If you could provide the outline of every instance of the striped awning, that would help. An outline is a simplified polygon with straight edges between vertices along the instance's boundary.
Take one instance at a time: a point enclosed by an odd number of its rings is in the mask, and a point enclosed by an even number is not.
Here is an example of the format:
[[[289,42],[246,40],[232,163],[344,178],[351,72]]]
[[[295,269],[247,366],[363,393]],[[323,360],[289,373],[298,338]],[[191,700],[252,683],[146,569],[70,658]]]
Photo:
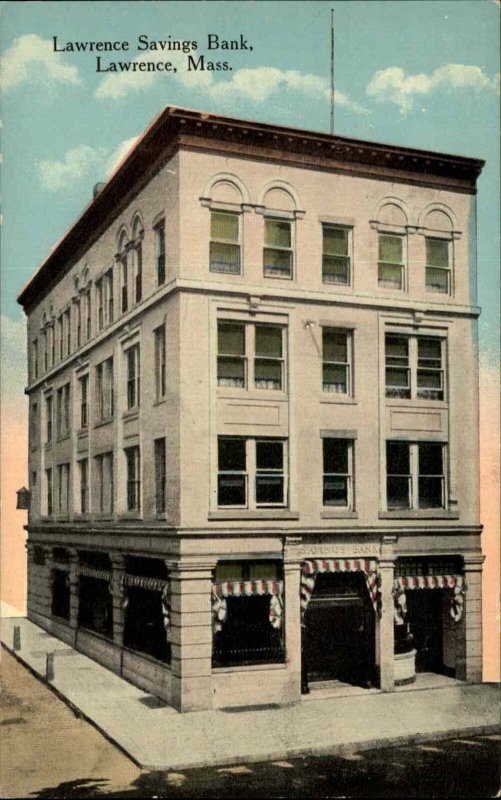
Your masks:
[[[126,574],[123,577],[123,582],[125,586],[130,586],[152,591],[158,591],[162,592],[168,585],[168,580],[149,577]]]
[[[400,576],[394,579],[393,586],[393,594],[395,602],[398,602],[400,596],[404,594],[406,590],[425,589],[453,589],[453,594],[451,600],[451,616],[457,623],[462,618],[464,602],[464,594],[467,588],[465,580],[462,575],[421,575],[417,576]],[[406,611],[405,604],[400,611],[405,615]]]
[[[377,559],[337,559],[329,558],[327,559],[308,559],[303,562],[301,581],[301,612],[303,617],[312,595],[316,580],[316,576],[320,573],[337,572],[364,572],[366,584],[374,610],[378,611],[379,591],[379,572]]]
[[[79,571],[81,576],[110,581],[112,576],[110,571],[98,569],[87,566],[81,566]]]
[[[214,594],[218,597],[227,597],[231,596],[235,597],[242,596],[267,595],[272,595],[279,596],[283,594],[283,581],[279,580],[249,580],[247,581],[221,581],[214,583]]]

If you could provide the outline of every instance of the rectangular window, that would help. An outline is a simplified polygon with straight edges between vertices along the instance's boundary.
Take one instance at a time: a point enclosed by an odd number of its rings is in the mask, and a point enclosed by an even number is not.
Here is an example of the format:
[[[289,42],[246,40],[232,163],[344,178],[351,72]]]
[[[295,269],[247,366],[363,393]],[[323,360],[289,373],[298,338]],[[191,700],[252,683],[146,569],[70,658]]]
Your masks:
[[[108,324],[112,324],[114,317],[114,297],[113,274],[113,269],[111,268],[104,274],[104,279],[106,288],[107,306],[107,318]]]
[[[59,360],[62,360],[64,357],[64,341],[63,320],[63,316],[61,315],[58,320],[57,324],[58,342],[58,346]]]
[[[133,248],[134,258],[134,269],[135,287],[134,285],[135,293],[135,302],[136,304],[140,302],[142,298],[142,245],[140,242]]]
[[[53,489],[52,468],[45,469],[47,496],[46,494],[47,506],[47,515],[53,515]]]
[[[104,326],[104,285],[103,278],[96,281],[97,312],[97,324],[98,332],[102,330]]]
[[[97,473],[97,509],[99,513],[112,513],[114,506],[113,500],[114,496],[113,467],[113,452],[108,452],[95,457]]]
[[[432,400],[441,401],[445,400],[445,389],[444,352],[445,340],[436,337],[422,336],[406,336],[388,333],[385,337],[385,395],[390,398]]]
[[[409,361],[409,340],[407,337],[391,335],[386,335],[385,342],[385,367],[386,397],[405,398],[411,398],[411,373]]]
[[[44,372],[46,372],[48,368],[48,348],[47,335],[47,331],[44,331],[42,335],[43,358],[44,366]]]
[[[141,492],[140,471],[140,451],[138,446],[125,449],[127,473],[127,510],[130,512],[140,512],[140,496]]]
[[[256,465],[255,496],[256,506],[283,506],[285,502],[284,489],[284,449],[282,441],[262,440],[256,440]]]
[[[56,397],[56,422],[58,439],[63,439],[69,437],[70,425],[70,385],[68,383],[58,389]]]
[[[265,218],[264,268],[264,275],[268,277],[275,277],[292,278],[293,272],[292,229],[292,223],[288,220],[269,218]]]
[[[158,401],[165,398],[166,394],[166,350],[165,329],[165,325],[154,330],[155,369],[155,378],[156,400]]]
[[[125,253],[120,257],[121,271],[121,312],[123,313],[127,312],[128,308],[128,266],[127,253]]]
[[[69,463],[65,463],[57,465],[57,483],[58,513],[67,513],[69,510],[70,484],[70,467]]]
[[[351,384],[351,332],[338,329],[323,327],[322,332],[322,381],[323,391],[340,394],[351,395],[352,391]]]
[[[166,255],[165,248],[166,244],[165,239],[165,221],[163,221],[154,227],[155,235],[156,259],[156,275],[157,285],[160,286],[165,283],[166,273]]]
[[[138,408],[140,401],[140,350],[139,345],[135,345],[126,351],[127,373],[127,409]]]
[[[32,368],[33,378],[35,381],[38,377],[38,342],[36,338],[32,344]]]
[[[66,355],[69,355],[71,352],[71,309],[67,309],[67,310],[64,314],[65,331],[66,343]]]
[[[53,399],[52,395],[47,396],[45,401],[46,421],[46,443],[48,444],[52,443],[53,437]]]
[[[246,439],[219,437],[218,442],[218,506],[236,506],[245,507],[247,502]]]
[[[353,442],[347,439],[329,438],[323,438],[323,505],[336,507],[353,508],[352,499],[353,495],[352,478]]]
[[[84,459],[78,462],[79,469],[80,491],[80,511],[83,515],[89,511],[88,480],[88,467],[89,463],[88,459]]]
[[[76,345],[78,349],[81,345],[82,338],[81,333],[82,333],[81,328],[81,304],[78,298],[75,303],[76,328]]]
[[[387,498],[387,505],[389,510],[394,509],[407,509],[411,508],[412,498],[412,484],[410,450],[410,446],[407,442],[389,441],[386,444]]]
[[[442,350],[442,340],[435,338],[431,338],[419,337],[417,341],[418,348],[417,357],[417,396],[422,399],[439,400],[444,400],[444,376]]]
[[[254,384],[256,388],[279,390],[283,389],[283,332],[281,328],[256,324],[255,332]]]
[[[211,218],[210,264],[210,271],[236,274],[240,273],[240,254],[239,231],[239,214],[229,212],[211,211]]]
[[[29,434],[30,442],[30,450],[36,450],[38,446],[39,431],[38,412],[38,403],[34,402],[31,406],[30,425],[30,430]]]
[[[55,342],[55,323],[51,321],[51,326],[49,329],[50,352],[51,354],[51,366],[54,366],[56,357]]]
[[[99,421],[110,420],[113,416],[114,411],[113,370],[113,359],[112,357],[97,365],[96,370],[96,382],[97,404],[99,417]]]
[[[444,485],[443,445],[438,443],[418,443],[418,502],[419,508],[441,508],[445,506]]]
[[[379,285],[392,289],[398,289],[402,290],[404,287],[404,269],[403,246],[404,241],[402,236],[386,234],[379,234],[378,241],[378,279]]]
[[[154,441],[155,476],[155,499],[156,513],[161,514],[165,512],[166,508],[166,442],[165,438],[161,438]]]
[[[451,288],[451,281],[449,257],[450,243],[447,239],[425,237],[426,249],[426,290],[446,294],[450,294]]]
[[[85,430],[88,426],[88,374],[79,379],[80,395],[80,428]]]
[[[324,283],[329,283],[346,285],[350,285],[351,275],[350,253],[351,243],[351,229],[342,227],[327,225],[322,225],[323,239],[322,266],[322,278]]]
[[[245,330],[245,325],[219,321],[218,326],[217,382],[219,386],[235,387],[242,388],[246,386]]]

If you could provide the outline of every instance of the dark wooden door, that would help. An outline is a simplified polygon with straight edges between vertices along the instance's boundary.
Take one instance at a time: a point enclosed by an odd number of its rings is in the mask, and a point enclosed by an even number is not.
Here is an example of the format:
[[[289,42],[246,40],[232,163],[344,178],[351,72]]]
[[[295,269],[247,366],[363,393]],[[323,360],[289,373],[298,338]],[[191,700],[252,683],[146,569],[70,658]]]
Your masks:
[[[410,624],[410,631],[414,638],[414,646],[417,651],[416,658],[416,672],[431,672],[442,673],[444,668],[443,659],[443,643],[442,620],[443,592],[438,589],[418,589],[407,592],[408,620]]]

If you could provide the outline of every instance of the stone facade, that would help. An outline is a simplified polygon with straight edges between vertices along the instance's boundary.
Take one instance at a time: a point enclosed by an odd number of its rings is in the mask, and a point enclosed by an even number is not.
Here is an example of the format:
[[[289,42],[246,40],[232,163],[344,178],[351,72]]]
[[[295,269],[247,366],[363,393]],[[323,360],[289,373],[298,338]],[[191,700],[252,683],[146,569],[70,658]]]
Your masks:
[[[475,203],[479,161],[167,108],[146,131],[134,150],[40,267],[19,297],[28,317],[30,425],[30,505],[28,531],[28,617],[131,681],[184,710],[299,700],[305,682],[328,678],[350,681],[350,659],[360,662],[356,651],[343,658],[331,628],[362,631],[371,683],[391,692],[394,686],[396,577],[424,577],[420,590],[405,592],[420,666],[473,682],[481,680],[481,556],[478,496],[478,380]],[[300,608],[307,562],[317,578],[310,608]],[[314,664],[314,637],[322,637],[333,659]],[[374,562],[374,603],[364,586]],[[449,576],[448,588],[432,588],[431,578]]]

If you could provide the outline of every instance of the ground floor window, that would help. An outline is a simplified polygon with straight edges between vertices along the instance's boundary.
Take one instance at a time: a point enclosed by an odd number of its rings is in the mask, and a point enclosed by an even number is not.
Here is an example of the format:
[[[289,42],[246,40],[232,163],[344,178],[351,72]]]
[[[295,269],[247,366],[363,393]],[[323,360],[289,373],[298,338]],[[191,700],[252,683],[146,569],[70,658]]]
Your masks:
[[[171,647],[169,642],[170,620],[170,598],[167,567],[162,559],[128,556],[125,563],[126,569],[123,586],[124,626],[124,645],[131,649],[151,656],[165,663],[171,663]]]
[[[218,667],[282,662],[284,658],[283,611],[283,583],[279,561],[220,561],[216,569],[214,583],[214,601],[213,605],[214,621],[213,666]]]
[[[94,551],[80,552],[79,599],[78,625],[112,639],[112,620],[111,565],[109,557],[106,553]]]
[[[62,569],[56,568],[52,570],[52,603],[51,607],[52,615],[68,620],[70,616],[70,598],[69,575],[68,571]]]

